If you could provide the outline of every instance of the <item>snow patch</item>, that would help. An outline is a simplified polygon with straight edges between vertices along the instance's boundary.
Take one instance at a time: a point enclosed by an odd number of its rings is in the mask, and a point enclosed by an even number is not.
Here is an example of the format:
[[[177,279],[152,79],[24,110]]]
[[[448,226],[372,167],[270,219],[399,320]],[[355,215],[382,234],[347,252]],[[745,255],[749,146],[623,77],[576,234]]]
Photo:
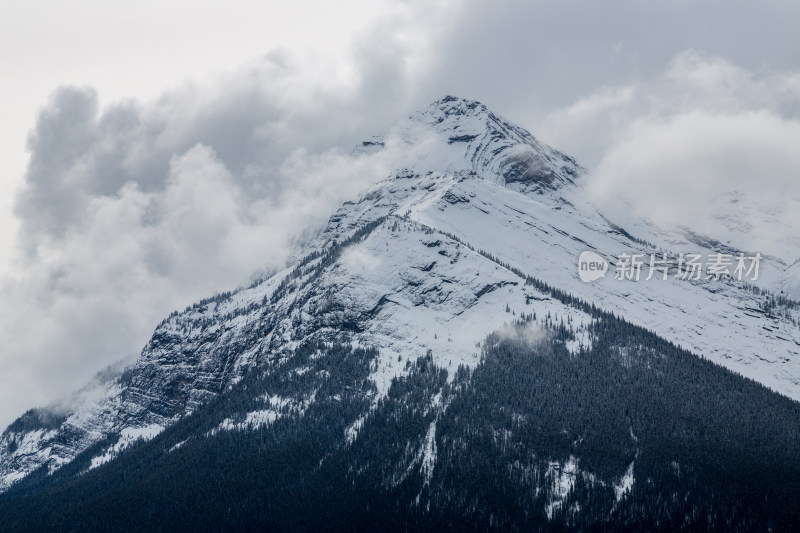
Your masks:
[[[269,407],[248,412],[244,416],[242,421],[230,417],[226,418],[213,430],[208,434],[213,435],[220,431],[245,430],[257,429],[271,425],[278,419],[290,416],[295,417],[301,417],[311,403],[315,400],[316,392],[301,401],[292,398],[275,395],[266,395],[262,398]]]
[[[119,440],[102,454],[93,458],[88,470],[94,469],[110,461],[116,457],[124,450],[139,440],[150,440],[164,430],[164,427],[158,424],[153,424],[143,427],[130,427],[122,430]]]
[[[548,519],[552,519],[555,512],[561,509],[566,499],[574,487],[578,473],[578,461],[574,456],[570,455],[569,459],[563,464],[556,462],[551,462],[548,466],[546,478],[549,482],[549,500],[546,505],[545,509]]]
[[[618,483],[614,485],[615,501],[617,504],[624,496],[629,493],[634,483],[634,476],[633,472],[634,468],[634,462],[631,462],[626,471]]]
[[[421,468],[424,479],[424,484],[428,485],[432,478],[437,455],[437,447],[435,439],[436,434],[437,418],[430,425],[427,432],[422,450],[423,454],[422,459]]]

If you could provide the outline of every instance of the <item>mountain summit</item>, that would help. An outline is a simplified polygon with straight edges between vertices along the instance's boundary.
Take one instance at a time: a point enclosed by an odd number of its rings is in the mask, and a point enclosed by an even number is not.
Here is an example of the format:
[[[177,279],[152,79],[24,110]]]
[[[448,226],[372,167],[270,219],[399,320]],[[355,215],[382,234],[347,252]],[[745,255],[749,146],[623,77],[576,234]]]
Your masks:
[[[497,116],[481,103],[452,96],[447,96],[434,102],[426,109],[411,115],[411,120],[427,125],[447,138],[449,144],[464,144],[464,158],[481,177],[522,192],[541,192],[548,189],[555,189],[567,183],[573,183],[575,178],[585,172],[574,159],[540,142],[527,131]]]
[[[684,243],[644,222],[623,228],[593,206],[581,188],[583,169],[572,159],[473,101],[446,96],[399,126],[410,144],[421,134],[436,136],[441,153],[430,154],[381,179],[359,199],[343,204],[287,268],[250,286],[204,300],[163,320],[133,365],[98,377],[75,397],[69,410],[35,409],[23,414],[0,438],[0,514],[13,508],[19,529],[32,525],[22,517],[49,493],[62,494],[65,512],[90,529],[141,496],[149,512],[216,523],[284,527],[301,518],[309,529],[345,520],[333,510],[374,525],[393,521],[414,528],[446,524],[485,527],[604,524],[610,520],[642,526],[683,523],[684,506],[691,509],[688,528],[714,513],[716,524],[794,520],[793,512],[775,502],[763,511],[747,502],[745,485],[727,486],[719,480],[751,468],[759,473],[749,480],[778,502],[797,495],[797,487],[775,488],[773,467],[798,472],[800,373],[798,306],[756,287],[726,279],[625,281],[609,275],[589,285],[578,279],[576,261],[586,249],[610,259],[624,253],[677,253]],[[249,487],[236,501],[209,488]],[[364,143],[363,158],[382,147],[378,139]],[[194,482],[218,496],[186,493]],[[320,510],[313,521],[301,511],[300,504]],[[167,509],[149,491],[179,503]],[[87,495],[79,502],[70,501],[69,491]],[[706,240],[704,252],[715,252],[713,240]],[[38,526],[52,525],[44,512]]]

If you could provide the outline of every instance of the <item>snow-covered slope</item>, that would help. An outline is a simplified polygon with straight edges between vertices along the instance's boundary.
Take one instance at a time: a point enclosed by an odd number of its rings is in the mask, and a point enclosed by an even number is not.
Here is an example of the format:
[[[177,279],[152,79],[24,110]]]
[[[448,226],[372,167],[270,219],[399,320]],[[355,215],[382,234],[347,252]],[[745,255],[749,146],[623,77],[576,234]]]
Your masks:
[[[776,284],[776,290],[784,294],[789,298],[800,300],[800,260],[797,261],[788,266],[784,272],[779,275]]]
[[[409,363],[431,351],[435,364],[453,374],[458,365],[475,366],[482,340],[523,313],[562,318],[576,330],[569,347],[574,351],[591,340],[586,330],[591,318],[525,283],[528,275],[654,331],[662,337],[754,379],[794,399],[800,399],[800,333],[797,309],[768,302],[768,296],[732,281],[619,281],[610,276],[588,285],[577,277],[577,255],[589,249],[609,258],[632,252],[714,250],[714,242],[695,239],[690,250],[681,247],[689,242],[634,220],[627,232],[591,205],[581,189],[582,168],[571,158],[537,141],[533,136],[490,112],[480,103],[446,96],[397,127],[408,145],[433,136],[437,150],[417,157],[404,168],[381,180],[357,201],[345,203],[287,268],[247,288],[206,300],[160,323],[135,365],[107,379],[67,412],[43,409],[16,422],[0,437],[0,491],[40,467],[52,472],[91,447],[93,467],[105,462],[137,437],[148,438],[209,401],[255,368],[268,370],[281,365],[304,340],[340,341],[380,350],[369,378],[374,385],[374,401],[385,395],[392,380],[408,371]],[[279,416],[301,416],[314,394],[298,398],[268,398],[263,409],[245,417],[246,423],[268,424]],[[378,138],[364,145],[360,158],[382,150]],[[350,428],[350,438],[357,438],[358,424]],[[232,420],[219,430],[237,427]]]

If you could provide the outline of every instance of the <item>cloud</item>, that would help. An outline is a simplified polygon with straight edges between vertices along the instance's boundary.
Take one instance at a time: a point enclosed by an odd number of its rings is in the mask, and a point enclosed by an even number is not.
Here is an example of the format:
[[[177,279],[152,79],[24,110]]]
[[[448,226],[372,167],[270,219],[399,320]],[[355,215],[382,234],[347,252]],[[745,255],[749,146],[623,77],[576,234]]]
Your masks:
[[[385,83],[412,100],[416,93],[407,87],[421,71],[404,67],[407,46],[416,54],[425,38],[384,35],[389,51],[364,54],[372,29],[353,45],[358,76],[331,83],[327,72],[313,60],[278,51],[205,84],[186,84],[150,102],[124,101],[101,107],[97,93],[91,88],[61,87],[42,110],[29,137],[30,163],[14,208],[20,224],[19,246],[9,275],[0,283],[0,341],[3,345],[0,380],[0,419],[7,422],[33,404],[43,404],[82,385],[92,373],[141,349],[155,325],[170,312],[209,295],[247,283],[256,274],[282,266],[298,240],[322,225],[343,201],[353,199],[370,184],[420,157],[430,141],[422,136],[413,147],[388,126],[409,115],[408,103],[386,93]],[[386,131],[386,148],[370,157],[352,153],[361,140]]]
[[[482,101],[496,111],[514,119],[527,127],[535,126],[556,108],[562,108],[602,89],[646,82],[662,74],[665,64],[685,50],[692,49],[725,59],[748,70],[761,73],[798,69],[796,49],[800,46],[800,36],[791,22],[800,18],[800,4],[787,0],[771,0],[756,4],[740,0],[721,2],[713,0],[666,2],[627,0],[554,2],[503,0],[487,3],[467,0],[452,18],[451,27],[436,52],[436,66],[424,80],[424,85],[459,93],[469,92],[468,96]]]
[[[501,329],[497,331],[498,341],[510,342],[520,344],[527,347],[534,347],[551,336],[550,332],[538,323],[533,321],[529,321],[523,323],[505,324]]]
[[[685,51],[674,58],[663,73],[652,80],[599,89],[564,108],[553,112],[543,121],[542,130],[550,141],[576,153],[592,169],[587,181],[596,202],[612,213],[623,211],[648,218],[666,229],[686,226],[744,249],[768,253],[791,263],[800,256],[800,183],[797,179],[800,162],[800,72],[779,72],[760,76],[719,57]]]
[[[0,283],[0,365],[0,422],[6,423],[31,405],[46,403],[81,386],[94,372],[141,349],[154,327],[167,313],[211,294],[245,284],[252,275],[283,265],[296,240],[311,228],[319,227],[344,200],[355,198],[367,186],[407,160],[406,143],[389,135],[386,149],[372,158],[352,154],[352,147],[407,115],[416,93],[408,87],[422,71],[404,64],[410,55],[418,54],[427,36],[404,35],[414,16],[406,11],[405,22],[384,33],[381,46],[369,46],[374,27],[355,39],[350,77],[316,59],[279,50],[208,82],[177,87],[150,102],[124,101],[102,106],[92,88],[64,87],[57,90],[40,113],[28,141],[30,162],[14,208],[21,230],[9,273]]]

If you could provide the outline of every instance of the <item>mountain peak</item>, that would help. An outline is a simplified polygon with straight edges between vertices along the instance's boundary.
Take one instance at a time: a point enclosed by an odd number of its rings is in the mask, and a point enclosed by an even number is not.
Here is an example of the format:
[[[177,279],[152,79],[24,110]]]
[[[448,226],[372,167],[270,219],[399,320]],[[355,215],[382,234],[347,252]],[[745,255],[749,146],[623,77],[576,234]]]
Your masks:
[[[490,112],[486,105],[476,100],[471,100],[451,95],[448,95],[434,101],[428,106],[428,110],[433,112],[432,115],[449,116],[460,116],[471,115],[475,116],[488,115]]]
[[[425,108],[411,115],[410,120],[441,129],[446,129],[462,123],[466,120],[476,120],[476,126],[481,123],[485,123],[490,118],[496,118],[484,103],[451,95],[448,95],[434,101]]]
[[[574,159],[537,140],[531,133],[494,113],[482,102],[448,95],[433,102],[426,108],[411,115],[411,121],[431,128],[446,138],[449,145],[463,146],[463,155],[468,167],[485,179],[525,193],[542,193],[554,190],[571,183],[585,171]]]

